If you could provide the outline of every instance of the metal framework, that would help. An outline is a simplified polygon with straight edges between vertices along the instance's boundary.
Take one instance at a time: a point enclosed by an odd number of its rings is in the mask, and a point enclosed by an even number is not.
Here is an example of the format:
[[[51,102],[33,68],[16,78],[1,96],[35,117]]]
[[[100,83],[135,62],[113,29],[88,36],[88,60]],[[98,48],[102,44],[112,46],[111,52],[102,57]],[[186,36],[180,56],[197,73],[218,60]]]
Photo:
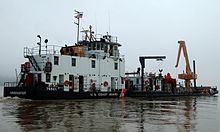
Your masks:
[[[161,61],[167,57],[165,56],[141,56],[140,55],[139,60],[141,64],[141,89],[143,92],[144,86],[144,73],[145,63],[145,59],[155,59],[159,61]]]

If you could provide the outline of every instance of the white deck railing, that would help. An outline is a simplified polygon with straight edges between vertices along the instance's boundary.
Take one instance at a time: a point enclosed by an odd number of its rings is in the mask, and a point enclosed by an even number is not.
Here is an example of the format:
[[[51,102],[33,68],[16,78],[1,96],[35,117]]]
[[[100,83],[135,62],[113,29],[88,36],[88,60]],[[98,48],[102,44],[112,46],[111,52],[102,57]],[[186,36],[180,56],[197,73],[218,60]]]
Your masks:
[[[62,47],[63,46],[51,45],[47,45],[47,47],[45,46],[41,46],[41,50],[39,52],[39,46],[30,48],[26,47],[24,49],[24,57],[36,55],[39,55],[40,52],[41,55],[54,54],[52,55],[56,54],[60,54],[60,50]]]

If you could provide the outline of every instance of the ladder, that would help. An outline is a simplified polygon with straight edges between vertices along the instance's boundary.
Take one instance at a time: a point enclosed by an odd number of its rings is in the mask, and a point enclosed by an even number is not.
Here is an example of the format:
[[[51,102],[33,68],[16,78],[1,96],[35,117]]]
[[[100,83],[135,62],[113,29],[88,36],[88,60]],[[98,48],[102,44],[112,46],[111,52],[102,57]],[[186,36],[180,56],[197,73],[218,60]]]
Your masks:
[[[35,71],[41,71],[40,67],[39,66],[34,57],[35,56],[30,55],[32,56],[27,56],[29,60],[33,67],[34,67]]]

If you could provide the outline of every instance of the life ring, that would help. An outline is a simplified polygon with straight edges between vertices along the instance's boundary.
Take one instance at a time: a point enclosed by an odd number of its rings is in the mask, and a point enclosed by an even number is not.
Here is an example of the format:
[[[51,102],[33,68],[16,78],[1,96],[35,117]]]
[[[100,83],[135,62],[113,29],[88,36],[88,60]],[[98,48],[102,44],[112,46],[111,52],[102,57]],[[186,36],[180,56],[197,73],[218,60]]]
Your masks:
[[[108,82],[106,81],[104,81],[104,87],[107,87],[108,86]]]
[[[96,89],[96,83],[92,82],[94,83],[91,83],[91,88],[90,86],[91,91],[95,91]]]
[[[145,84],[149,84],[149,80],[145,80],[144,82]]]
[[[68,86],[69,85],[69,81],[67,80],[65,80],[64,83],[65,86]]]

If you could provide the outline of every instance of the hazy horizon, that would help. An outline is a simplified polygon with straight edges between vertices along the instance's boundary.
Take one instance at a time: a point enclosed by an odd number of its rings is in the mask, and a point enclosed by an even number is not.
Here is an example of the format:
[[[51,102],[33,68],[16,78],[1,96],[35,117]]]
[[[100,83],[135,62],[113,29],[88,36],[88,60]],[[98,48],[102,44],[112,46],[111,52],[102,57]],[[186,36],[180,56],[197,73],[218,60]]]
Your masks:
[[[158,63],[154,61],[146,61],[146,72],[151,71],[156,72],[162,67],[164,75],[169,72],[176,78],[178,73],[182,73],[185,68],[185,63],[182,53],[179,66],[176,70],[175,66],[178,48],[178,40],[182,39],[186,41],[190,62],[196,59],[196,65],[198,77],[198,85],[215,85],[220,86],[220,71],[218,70],[220,62],[220,46],[219,42],[220,28],[220,9],[218,5],[220,5],[220,1],[216,0],[208,1],[210,0],[184,0],[143,0],[135,1],[115,0],[107,1],[95,0],[91,1],[81,0],[65,0],[61,1],[57,0],[1,0],[0,3],[0,40],[1,44],[0,53],[0,77],[6,76],[10,79],[15,77],[15,69],[20,70],[20,64],[25,62],[23,55],[23,47],[27,46],[32,47],[37,46],[38,38],[36,37],[39,33],[43,39],[49,39],[48,44],[57,44],[62,46],[66,45],[73,45],[76,41],[76,28],[74,16],[74,10],[78,10],[83,12],[83,17],[81,21],[81,28],[87,29],[89,25],[92,25],[95,32],[99,34],[104,34],[108,31],[112,36],[117,36],[119,41],[122,46],[120,49],[126,60],[126,71],[135,71],[139,65],[138,57],[142,55],[166,55],[167,59],[162,63]]]

